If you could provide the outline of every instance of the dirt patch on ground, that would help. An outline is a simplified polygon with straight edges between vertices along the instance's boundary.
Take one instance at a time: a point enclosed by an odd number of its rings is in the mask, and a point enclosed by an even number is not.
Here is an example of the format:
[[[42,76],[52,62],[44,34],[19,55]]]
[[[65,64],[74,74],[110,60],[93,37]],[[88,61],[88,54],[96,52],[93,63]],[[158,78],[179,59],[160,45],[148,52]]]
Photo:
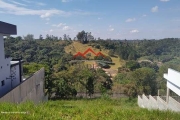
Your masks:
[[[115,77],[117,75],[118,71],[119,70],[109,69],[104,69],[102,70],[106,71],[107,74],[113,77]]]

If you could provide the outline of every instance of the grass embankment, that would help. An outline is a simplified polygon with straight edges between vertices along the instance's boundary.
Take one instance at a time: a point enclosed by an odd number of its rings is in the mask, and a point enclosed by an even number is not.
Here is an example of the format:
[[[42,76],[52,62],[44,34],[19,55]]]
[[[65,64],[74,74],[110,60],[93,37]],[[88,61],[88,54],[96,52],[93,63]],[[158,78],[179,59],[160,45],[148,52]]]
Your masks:
[[[89,48],[90,48],[97,53],[100,52],[105,55],[108,56],[108,54],[109,50],[105,49],[101,49],[101,52],[100,49],[94,48],[91,46],[89,45],[91,44],[81,44],[80,42],[74,41],[73,40],[72,44],[69,44],[71,45],[65,47],[65,51],[66,53],[70,53],[74,55],[78,52],[82,52],[82,53],[88,49]],[[120,63],[120,58],[118,57],[111,57],[113,63],[115,63],[115,65],[111,65],[111,69],[116,70],[118,69],[118,67],[122,66],[121,61]],[[86,60],[85,64],[93,63],[94,65],[94,61],[91,62],[87,61]],[[94,56],[95,55],[91,54],[91,58],[94,58]]]
[[[30,102],[24,103],[18,105],[6,103],[1,103],[0,106],[0,120],[27,120],[25,119],[34,120],[59,120],[63,119],[68,120],[118,120],[124,119],[123,120],[172,120],[177,120],[180,118],[180,114],[179,113],[175,113],[168,111],[159,111],[157,110],[153,111],[149,111],[146,109],[139,108],[136,103],[136,100],[129,101],[128,99],[121,99],[117,100],[107,99],[84,99],[80,100],[68,100],[50,101],[36,105]],[[28,112],[28,114],[16,113],[9,113],[12,112]],[[1,112],[7,112],[6,114]]]

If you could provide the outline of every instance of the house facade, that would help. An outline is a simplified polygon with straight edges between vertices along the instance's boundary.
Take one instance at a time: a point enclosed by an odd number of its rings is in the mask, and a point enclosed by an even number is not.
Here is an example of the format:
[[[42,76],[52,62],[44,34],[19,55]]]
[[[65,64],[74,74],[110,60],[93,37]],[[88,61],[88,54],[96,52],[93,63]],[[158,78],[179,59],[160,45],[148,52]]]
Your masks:
[[[15,35],[17,34],[16,26],[14,25],[3,22],[0,21],[0,97],[1,97],[18,85],[22,82],[22,64],[21,66],[22,60],[18,59],[7,58],[5,57],[4,42],[4,36]]]

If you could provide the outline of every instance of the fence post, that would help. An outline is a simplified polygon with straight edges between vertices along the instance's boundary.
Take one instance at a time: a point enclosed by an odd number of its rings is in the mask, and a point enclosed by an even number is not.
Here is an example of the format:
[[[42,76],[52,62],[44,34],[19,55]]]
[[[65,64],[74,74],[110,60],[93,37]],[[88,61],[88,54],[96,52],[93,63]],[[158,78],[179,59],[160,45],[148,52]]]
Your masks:
[[[169,101],[169,88],[167,86],[167,90],[166,99],[166,103],[170,102]]]

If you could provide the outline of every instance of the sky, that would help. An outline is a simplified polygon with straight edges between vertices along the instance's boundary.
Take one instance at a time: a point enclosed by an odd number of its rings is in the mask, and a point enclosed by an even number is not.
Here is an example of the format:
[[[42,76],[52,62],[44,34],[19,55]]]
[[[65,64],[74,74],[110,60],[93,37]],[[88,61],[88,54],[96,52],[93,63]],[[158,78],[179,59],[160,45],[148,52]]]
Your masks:
[[[99,37],[105,39],[109,38],[114,39],[151,39],[176,38],[180,38],[180,0],[0,0],[0,21],[1,21],[17,25],[17,36],[24,36],[28,34],[33,34],[35,38],[39,38],[40,33],[44,38],[47,34],[56,36],[61,37],[65,34],[69,35],[72,39],[76,36],[78,32],[84,30],[87,32],[91,32],[94,37],[97,38]]]

